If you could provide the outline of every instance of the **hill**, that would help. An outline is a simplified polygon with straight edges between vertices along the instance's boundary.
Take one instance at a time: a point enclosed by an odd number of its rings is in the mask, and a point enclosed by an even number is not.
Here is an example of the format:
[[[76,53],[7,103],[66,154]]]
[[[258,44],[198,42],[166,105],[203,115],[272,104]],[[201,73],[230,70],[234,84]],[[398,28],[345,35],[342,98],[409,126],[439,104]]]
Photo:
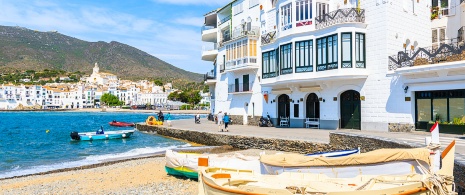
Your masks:
[[[183,70],[146,53],[138,49],[125,44],[114,41],[109,43],[101,41],[97,42],[89,42],[81,40],[61,34],[55,31],[45,32],[36,31],[20,27],[14,27],[0,26],[0,72],[6,72],[14,70],[33,70],[38,71],[46,69],[54,69],[72,72],[80,71],[91,74],[95,62],[99,64],[101,72],[107,72],[112,73],[123,79],[153,79],[158,78],[165,81],[192,82],[200,82],[204,77],[200,74],[194,73]]]

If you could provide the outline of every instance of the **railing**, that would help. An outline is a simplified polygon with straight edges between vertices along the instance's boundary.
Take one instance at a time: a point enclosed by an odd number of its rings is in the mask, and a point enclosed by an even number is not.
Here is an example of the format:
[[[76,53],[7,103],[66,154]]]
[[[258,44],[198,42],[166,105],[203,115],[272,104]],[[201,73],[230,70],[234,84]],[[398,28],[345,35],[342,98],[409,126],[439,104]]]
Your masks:
[[[205,51],[209,51],[218,50],[218,44],[214,43],[215,44],[204,45],[203,44],[202,49],[203,53]]]
[[[267,44],[273,43],[276,39],[276,31],[271,31],[273,32],[269,32],[261,36],[261,43],[262,45]]]
[[[233,60],[227,61],[225,65],[226,69],[227,70],[236,69],[244,67],[246,67],[251,64],[256,64],[257,62],[257,58],[255,57],[243,57],[245,58],[241,58]]]
[[[457,39],[459,43],[461,43],[465,41],[465,26],[461,26],[463,27],[459,28],[458,32],[458,36]],[[464,1],[465,1],[465,0],[462,0]]]
[[[259,27],[255,26],[251,26],[250,30],[249,28],[248,30],[246,26],[245,27],[242,25],[237,25],[234,30],[232,35],[232,39],[236,39],[243,36],[254,35],[258,36],[259,34]]]
[[[211,71],[206,73],[204,76],[204,81],[206,81],[212,79],[216,79],[216,72],[213,71],[215,70],[211,70]]]
[[[225,18],[221,19],[219,23],[217,24],[220,25],[224,23],[225,23],[231,19],[231,15],[227,16]]]
[[[436,64],[446,62],[451,62],[465,60],[465,45],[457,42],[455,43],[442,44],[438,47],[432,47],[420,48],[416,50],[401,51],[396,55],[389,56],[388,69],[391,70],[395,70],[399,68],[416,66],[432,64]]]
[[[365,21],[365,10],[363,9],[351,8],[347,8],[343,9],[339,9],[317,17],[315,19],[315,25],[316,29],[320,29],[328,27],[337,24],[355,22],[359,22],[364,23]]]
[[[232,93],[245,92],[251,92],[252,90],[253,83],[239,83],[238,85],[234,84],[230,84],[228,87],[228,93]]]
[[[202,26],[201,29],[201,33],[202,33],[207,30],[215,29],[217,27],[211,26]]]

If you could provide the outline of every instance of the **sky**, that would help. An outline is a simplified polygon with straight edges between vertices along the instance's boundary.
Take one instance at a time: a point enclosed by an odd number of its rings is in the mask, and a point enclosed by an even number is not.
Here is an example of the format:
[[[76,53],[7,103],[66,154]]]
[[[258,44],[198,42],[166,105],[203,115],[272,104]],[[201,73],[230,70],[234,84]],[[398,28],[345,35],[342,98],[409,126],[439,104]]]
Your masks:
[[[209,47],[209,43],[201,42],[201,27],[204,22],[204,14],[226,5],[231,0],[0,0],[0,25],[25,27],[32,30],[47,31],[55,30],[62,34],[90,42],[103,41],[107,42],[116,41],[135,47],[184,70],[204,74],[213,69],[213,62],[201,61],[201,54],[202,46]]]

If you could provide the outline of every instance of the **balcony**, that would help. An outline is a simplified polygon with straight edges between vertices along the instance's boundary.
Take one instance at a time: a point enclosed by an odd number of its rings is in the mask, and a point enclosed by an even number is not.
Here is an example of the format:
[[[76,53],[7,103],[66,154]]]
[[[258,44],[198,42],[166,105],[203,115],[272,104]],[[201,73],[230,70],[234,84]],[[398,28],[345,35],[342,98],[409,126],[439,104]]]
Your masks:
[[[235,27],[232,36],[232,40],[238,39],[243,37],[246,36],[258,36],[259,34],[259,27],[257,26],[249,26],[246,24],[244,25],[239,25]]]
[[[403,51],[399,51],[397,55],[389,56],[388,68],[390,71],[397,70],[403,68],[409,67],[428,66],[428,65],[465,60],[465,44],[456,42],[458,43],[441,44],[438,48],[434,47],[420,48],[416,50]]]
[[[351,8],[347,8],[345,9],[339,9],[317,17],[315,19],[315,28],[317,29],[321,29],[332,26],[337,24],[350,23],[364,23],[365,21],[365,10],[363,9]]]
[[[272,43],[276,41],[276,31],[271,31],[273,32],[269,32],[265,34],[261,35],[261,41],[262,45],[268,44]]]
[[[204,81],[207,85],[216,83],[216,74],[215,70],[211,70],[211,71],[206,73],[204,76]]]
[[[218,31],[216,27],[214,26],[202,26],[201,30],[202,36],[202,41],[207,42],[217,42],[217,31]]]
[[[202,49],[202,60],[207,61],[213,61],[215,60],[218,53],[217,46],[217,45],[215,42],[214,44],[207,46],[203,46]]]
[[[252,89],[253,83],[238,83],[237,85],[235,84],[230,84],[228,87],[228,93],[252,93]]]
[[[229,15],[223,18],[218,22],[218,26],[222,25],[222,24],[227,22],[230,21],[231,17],[231,15]]]
[[[249,70],[253,69],[257,69],[259,68],[256,57],[243,57],[245,58],[240,58],[235,60],[227,61],[225,65],[225,71],[227,72],[236,71]]]

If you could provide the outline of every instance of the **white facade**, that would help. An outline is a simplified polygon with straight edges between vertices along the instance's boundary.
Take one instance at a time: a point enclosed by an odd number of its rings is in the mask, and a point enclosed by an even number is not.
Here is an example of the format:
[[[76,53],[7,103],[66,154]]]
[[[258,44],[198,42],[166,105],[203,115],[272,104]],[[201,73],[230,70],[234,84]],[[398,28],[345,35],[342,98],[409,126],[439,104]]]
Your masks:
[[[205,26],[210,26],[215,34],[217,38],[209,39],[212,30],[204,30],[202,33],[202,40],[208,42],[214,42],[217,46],[217,53],[214,58],[208,58],[211,53],[205,52],[203,54],[202,59],[215,62],[213,72],[207,74],[205,78],[207,84],[210,85],[211,101],[211,112],[216,115],[219,111],[226,112],[230,115],[241,118],[243,124],[248,124],[250,118],[262,115],[262,99],[261,88],[259,79],[260,75],[261,57],[259,29],[260,25],[260,2],[255,0],[242,0],[238,1],[234,1],[229,5],[206,15],[206,21]]]
[[[205,80],[213,93],[212,110],[216,113],[221,110],[237,115],[249,111],[252,103],[260,115],[270,114],[276,125],[282,117],[290,117],[290,127],[304,127],[306,118],[318,118],[322,129],[353,129],[387,131],[396,131],[399,126],[411,130],[419,127],[424,121],[423,112],[417,103],[415,95],[434,90],[463,90],[465,85],[465,74],[464,61],[457,57],[463,47],[457,47],[447,54],[460,60],[442,59],[449,64],[414,67],[422,60],[426,60],[424,64],[436,64],[438,59],[425,59],[415,54],[427,51],[422,48],[432,47],[432,32],[441,25],[447,28],[445,38],[460,36],[459,29],[464,29],[463,2],[448,0],[448,8],[456,11],[449,10],[449,16],[431,21],[430,6],[436,2],[403,0],[399,1],[381,1],[353,0],[341,1],[301,0],[259,1],[257,8],[245,6],[256,1],[234,1],[216,12],[218,23],[217,29],[219,46],[215,67],[217,77],[213,79],[207,75]],[[258,54],[258,70],[251,67],[237,71],[231,66],[226,46],[234,41],[221,42],[230,28],[233,40],[235,27],[249,16],[258,25],[260,34]],[[237,83],[236,79],[246,74],[250,75],[249,79],[262,85],[252,89],[251,93],[226,93],[227,88],[232,89],[229,85]],[[234,13],[230,22],[224,22],[230,12]],[[429,117],[440,111],[436,108],[432,108]],[[208,32],[204,31],[201,36],[205,42]],[[448,121],[452,121],[452,114],[448,114]],[[464,110],[455,112],[465,115]],[[446,83],[449,79],[456,83]],[[460,100],[450,98],[451,102]],[[211,14],[206,14],[206,21]]]

